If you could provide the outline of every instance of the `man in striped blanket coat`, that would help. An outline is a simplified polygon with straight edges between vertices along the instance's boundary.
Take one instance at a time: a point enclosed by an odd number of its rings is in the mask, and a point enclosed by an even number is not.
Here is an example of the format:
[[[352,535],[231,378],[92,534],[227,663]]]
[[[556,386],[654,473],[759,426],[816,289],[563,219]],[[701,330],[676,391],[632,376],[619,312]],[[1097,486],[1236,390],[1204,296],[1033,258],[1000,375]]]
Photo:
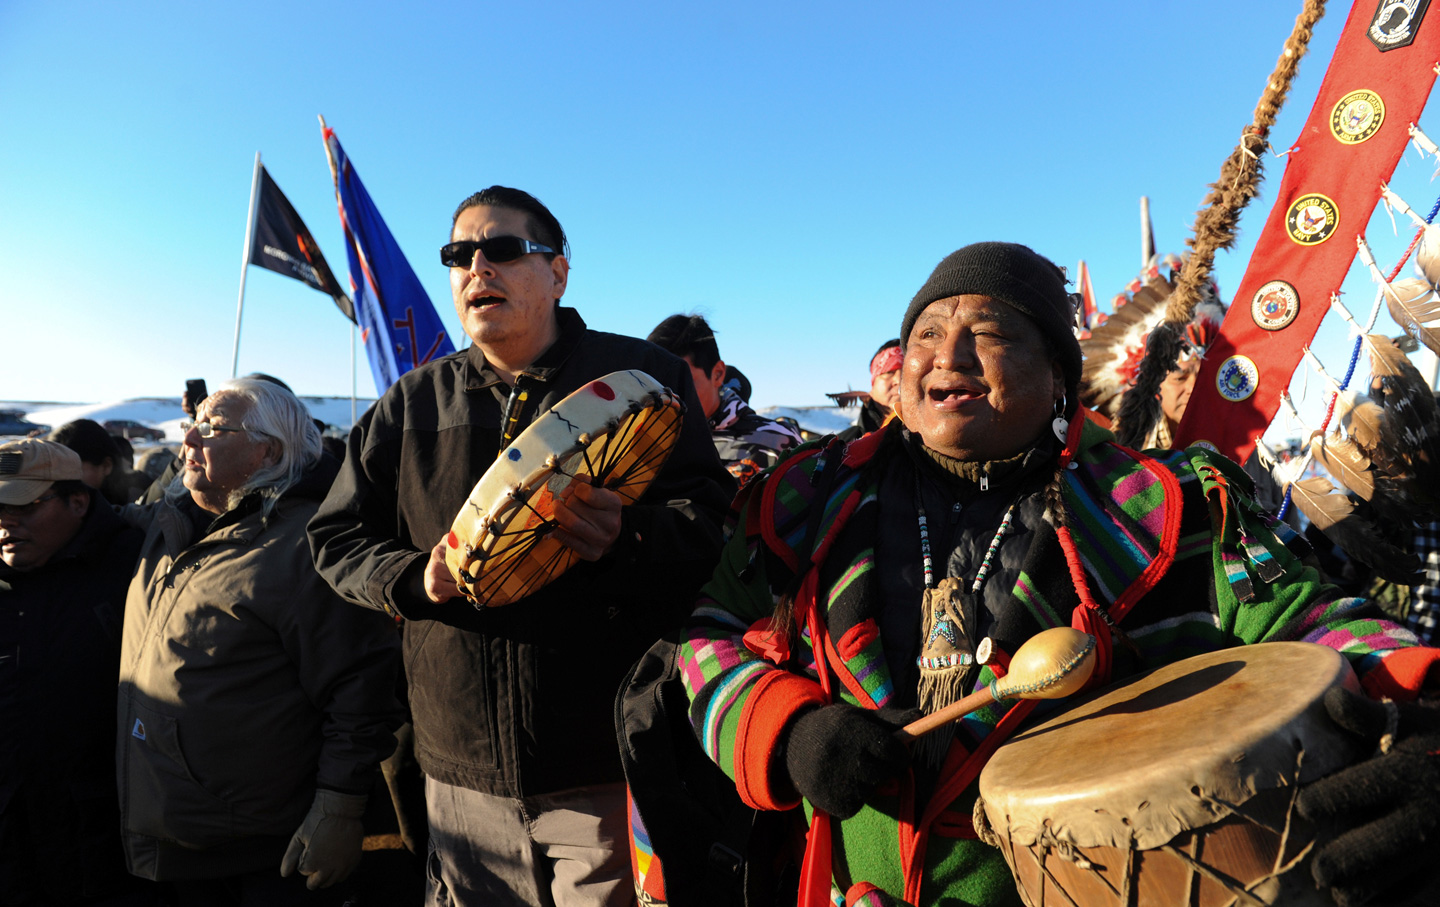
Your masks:
[[[900,421],[855,441],[805,446],[737,498],[736,528],[692,618],[679,658],[696,737],[753,808],[828,813],[829,847],[811,846],[800,905],[1017,904],[1020,900],[1000,853],[977,840],[970,819],[979,768],[1031,706],[1003,702],[977,712],[911,753],[891,736],[900,722],[943,705],[994,679],[991,669],[934,657],[935,651],[971,652],[983,638],[1005,654],[1045,627],[1073,625],[1097,637],[1101,683],[1214,649],[1273,640],[1304,640],[1333,647],[1347,656],[1371,696],[1415,700],[1439,655],[1362,599],[1342,597],[1286,545],[1303,545],[1251,503],[1246,475],[1230,461],[1203,450],[1133,452],[1120,447],[1074,405],[1081,362],[1062,270],[1024,246],[981,242],[943,260],[904,314]],[[1316,870],[1341,904],[1358,902],[1397,879],[1406,854],[1365,839],[1358,869],[1351,851],[1318,854]],[[924,614],[941,584],[958,590],[951,613]]]

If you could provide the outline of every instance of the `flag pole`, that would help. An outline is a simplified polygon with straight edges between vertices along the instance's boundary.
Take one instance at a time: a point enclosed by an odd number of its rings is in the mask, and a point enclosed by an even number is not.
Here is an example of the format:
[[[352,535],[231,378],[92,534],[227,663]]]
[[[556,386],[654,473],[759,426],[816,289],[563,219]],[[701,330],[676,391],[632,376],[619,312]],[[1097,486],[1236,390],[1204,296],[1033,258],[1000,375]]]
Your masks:
[[[256,220],[257,200],[261,167],[261,153],[257,151],[255,159],[242,259],[242,265],[232,355],[232,378],[238,377],[238,355],[245,288],[254,229]]]
[[[356,324],[352,320],[350,336],[350,352],[352,379],[351,406],[351,426],[353,427],[357,420],[356,406],[357,386],[356,355]]]
[[[1141,269],[1142,273],[1148,266],[1152,257],[1156,254],[1150,210],[1150,201],[1148,196],[1141,196],[1140,200],[1141,220],[1141,234],[1142,256]]]

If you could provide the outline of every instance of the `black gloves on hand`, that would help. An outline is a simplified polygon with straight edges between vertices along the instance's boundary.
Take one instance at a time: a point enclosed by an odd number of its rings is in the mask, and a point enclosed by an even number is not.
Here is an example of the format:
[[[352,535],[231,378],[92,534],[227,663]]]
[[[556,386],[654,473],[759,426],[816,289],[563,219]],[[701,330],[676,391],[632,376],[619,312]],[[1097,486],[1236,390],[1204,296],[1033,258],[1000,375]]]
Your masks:
[[[796,791],[815,806],[841,819],[849,818],[858,812],[868,794],[879,784],[903,771],[910,761],[909,749],[894,735],[898,728],[920,716],[919,710],[867,710],[841,702],[806,711],[794,723],[785,738],[784,763]]]
[[[1382,704],[1342,689],[1332,689],[1323,701],[1332,720],[1359,738],[1368,753],[1379,746],[1383,751],[1304,787],[1296,804],[1301,815],[1313,821],[1334,822],[1346,830],[1314,854],[1311,872],[1318,885],[1329,889],[1339,907],[1358,907],[1385,893],[1384,904],[1440,904],[1440,843],[1435,832],[1440,822],[1440,708],[1412,703]]]

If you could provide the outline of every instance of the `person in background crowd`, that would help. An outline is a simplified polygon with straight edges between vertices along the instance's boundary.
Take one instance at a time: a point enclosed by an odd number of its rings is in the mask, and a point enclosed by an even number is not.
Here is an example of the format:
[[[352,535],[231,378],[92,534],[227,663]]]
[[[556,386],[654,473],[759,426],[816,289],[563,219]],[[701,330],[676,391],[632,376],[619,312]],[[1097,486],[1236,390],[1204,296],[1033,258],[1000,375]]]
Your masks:
[[[679,655],[694,732],[704,750],[733,779],[744,802],[757,809],[788,809],[805,801],[834,818],[827,847],[811,851],[822,885],[802,892],[802,903],[1008,905],[1020,902],[1001,852],[963,833],[976,792],[971,755],[996,742],[1002,709],[980,711],[906,748],[893,734],[918,711],[931,713],[996,679],[993,668],[975,664],[979,643],[1008,654],[1046,627],[1073,625],[1096,638],[1098,684],[1204,652],[1272,640],[1306,640],[1340,649],[1373,700],[1352,693],[1325,699],[1329,716],[1356,737],[1357,763],[1299,792],[1296,808],[1309,820],[1332,821],[1349,832],[1317,847],[1311,874],[1341,904],[1359,904],[1383,892],[1383,904],[1436,881],[1435,838],[1440,711],[1412,701],[1435,690],[1440,654],[1385,618],[1371,602],[1343,596],[1289,550],[1294,534],[1272,526],[1251,499],[1240,467],[1203,449],[1138,453],[1117,446],[1111,433],[1077,413],[1081,360],[1062,270],[1029,248],[1009,243],[977,243],[945,257],[912,300],[902,320],[901,420],[846,446],[843,457],[797,453],[759,481],[745,500],[714,577],[703,589]],[[1389,697],[1395,753],[1376,753],[1386,713],[1379,699]],[[1360,732],[1379,716],[1373,737]]]
[[[151,476],[136,470],[134,450],[130,440],[118,434],[110,434],[119,454],[115,469],[112,473],[113,481],[124,502],[133,502],[143,495],[153,480]]]
[[[702,316],[678,314],[665,318],[648,336],[649,341],[682,358],[689,367],[720,459],[742,487],[753,477],[776,463],[781,453],[799,444],[802,440],[794,430],[780,422],[761,416],[751,409],[738,391],[727,384],[727,366],[721,359],[713,330]]]
[[[76,452],[81,458],[84,471],[83,482],[100,491],[108,503],[122,505],[133,499],[128,496],[129,484],[122,463],[122,453],[114,438],[96,421],[89,419],[79,419],[64,424],[52,431],[47,440],[62,444]]]
[[[139,456],[137,463],[137,472],[147,478],[146,486],[163,475],[170,466],[178,464],[178,459],[172,451],[167,447],[157,445],[146,450]]]
[[[497,185],[462,200],[452,220],[451,241],[439,255],[449,271],[456,313],[474,345],[404,374],[352,429],[344,468],[309,530],[317,568],[348,601],[405,617],[404,647],[416,756],[425,774],[431,849],[429,905],[619,905],[633,903],[625,841],[626,798],[612,715],[615,692],[625,672],[655,638],[681,624],[700,583],[714,565],[733,482],[717,458],[688,370],[676,358],[641,340],[588,330],[578,311],[560,305],[570,271],[565,233],[552,213],[532,195]],[[638,368],[677,392],[689,404],[674,450],[646,494],[629,506],[614,492],[578,480],[567,485],[556,508],[558,537],[581,561],[547,586],[503,608],[475,607],[462,598],[444,562],[446,535],[477,479],[516,435],[572,392],[613,371]]]
[[[393,695],[399,648],[389,620],[345,605],[315,572],[303,533],[339,464],[321,456],[319,434],[301,402],[275,383],[240,378],[223,385],[197,407],[197,421],[185,424],[182,484],[171,486],[160,504],[127,508],[127,516],[147,529],[138,570],[128,592],[120,674],[118,767],[124,840],[130,871],[147,879],[172,880],[181,906],[301,904],[317,901],[315,891],[342,881],[360,861],[362,815],[380,762],[390,752],[401,716]]]
[[[874,431],[881,427],[894,411],[899,398],[899,382],[902,353],[899,339],[891,339],[882,344],[870,361],[871,385],[869,398],[862,406],[855,425],[839,433],[838,438],[849,441]]]
[[[143,534],[127,526],[97,492],[81,480],[85,468],[78,454],[59,443],[31,439],[0,445],[0,725],[9,730],[0,735],[0,905],[148,905],[154,903],[154,888],[125,872],[115,788],[115,677],[119,671],[121,626],[126,589],[134,571]]]

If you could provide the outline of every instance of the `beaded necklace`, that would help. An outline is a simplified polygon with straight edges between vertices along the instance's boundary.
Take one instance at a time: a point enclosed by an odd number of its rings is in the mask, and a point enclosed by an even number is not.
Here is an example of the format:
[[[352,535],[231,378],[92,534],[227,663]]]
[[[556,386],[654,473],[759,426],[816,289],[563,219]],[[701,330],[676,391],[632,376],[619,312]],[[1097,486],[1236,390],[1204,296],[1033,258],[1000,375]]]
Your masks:
[[[924,587],[928,589],[935,587],[933,572],[933,561],[928,529],[928,522],[919,484],[917,479],[916,498],[917,516],[920,538],[922,558]],[[971,588],[972,595],[979,592],[989,572],[993,560],[1002,539],[1009,529],[1012,522],[1014,511],[1019,499],[1011,503],[1005,512],[998,528],[988,547]],[[988,481],[984,485],[988,489]]]

